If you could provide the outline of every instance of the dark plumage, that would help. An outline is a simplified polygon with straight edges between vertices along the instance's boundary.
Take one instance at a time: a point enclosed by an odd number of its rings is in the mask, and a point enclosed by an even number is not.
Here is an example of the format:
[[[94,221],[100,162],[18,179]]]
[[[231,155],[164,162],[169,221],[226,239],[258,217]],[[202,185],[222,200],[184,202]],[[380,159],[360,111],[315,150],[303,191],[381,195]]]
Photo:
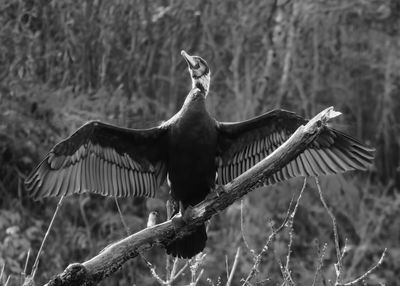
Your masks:
[[[220,184],[227,183],[254,165],[277,148],[301,125],[308,121],[293,113],[282,110],[275,110],[246,121],[234,123],[224,123],[216,121],[208,114],[205,104],[210,82],[210,71],[206,62],[200,57],[193,57],[181,52],[188,64],[192,80],[192,87],[180,111],[169,120],[158,127],[141,130],[121,128],[96,121],[90,122],[84,125],[68,138],[54,146],[25,182],[30,195],[36,198],[87,192],[91,192],[109,196],[144,196],[153,197],[155,192],[168,176],[171,187],[171,196],[182,203],[184,209],[201,202],[215,186],[216,172]],[[374,149],[365,146],[355,139],[341,132],[325,126],[323,132],[305,151],[265,182],[269,184],[299,176],[312,176],[332,174],[353,170],[365,170],[373,161]],[[204,225],[199,227],[190,235],[176,240],[166,247],[168,253],[179,257],[190,258],[204,249],[207,237]]]

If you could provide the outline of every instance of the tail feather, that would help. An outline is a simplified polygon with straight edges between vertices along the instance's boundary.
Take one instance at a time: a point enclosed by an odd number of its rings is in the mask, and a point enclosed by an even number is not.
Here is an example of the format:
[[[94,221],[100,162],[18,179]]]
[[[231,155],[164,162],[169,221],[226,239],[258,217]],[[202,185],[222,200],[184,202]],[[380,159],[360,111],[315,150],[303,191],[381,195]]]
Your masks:
[[[205,247],[207,239],[206,229],[204,224],[195,229],[193,233],[178,239],[174,240],[173,242],[166,246],[167,254],[171,255],[175,257],[184,258],[190,258],[201,252]]]

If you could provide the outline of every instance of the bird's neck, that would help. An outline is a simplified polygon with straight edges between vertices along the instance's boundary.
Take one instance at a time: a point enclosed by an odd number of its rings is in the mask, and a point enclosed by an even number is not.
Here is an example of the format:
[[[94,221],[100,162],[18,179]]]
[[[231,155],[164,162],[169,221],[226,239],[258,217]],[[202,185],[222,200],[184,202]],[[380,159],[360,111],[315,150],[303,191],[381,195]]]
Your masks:
[[[182,108],[193,106],[205,106],[205,100],[206,96],[205,92],[203,88],[195,87],[194,87],[187,96],[185,100]]]
[[[197,122],[198,118],[202,118],[204,115],[208,115],[205,102],[205,92],[196,87],[190,91],[185,100],[180,110],[172,117],[168,121],[163,124],[167,125],[178,126],[184,122]],[[178,125],[175,124],[179,122]]]
[[[179,113],[181,117],[185,117],[186,118],[187,116],[192,117],[192,115],[197,114],[202,114],[207,113],[205,101],[206,97],[204,90],[196,87],[194,87],[187,96]]]
[[[207,111],[205,102],[209,87],[210,79],[209,75],[197,78],[192,78],[192,88],[185,100],[179,112],[174,116],[172,120],[174,120],[178,118],[183,119],[191,118],[191,119],[200,117],[205,116],[209,116]]]
[[[209,75],[205,75],[198,78],[193,78],[192,81],[192,90],[196,88],[197,88],[203,92],[205,97],[208,95],[210,84],[210,75],[208,74]]]

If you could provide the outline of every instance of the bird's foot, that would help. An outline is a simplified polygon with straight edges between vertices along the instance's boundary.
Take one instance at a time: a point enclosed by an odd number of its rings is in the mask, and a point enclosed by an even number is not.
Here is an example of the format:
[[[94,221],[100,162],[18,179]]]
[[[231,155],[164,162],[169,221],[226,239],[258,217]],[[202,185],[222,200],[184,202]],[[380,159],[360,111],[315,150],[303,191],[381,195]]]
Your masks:
[[[184,226],[185,224],[184,218],[183,217],[181,213],[180,212],[176,214],[171,218],[172,223],[174,227],[175,228],[179,228]]]
[[[217,186],[214,190],[215,194],[216,192],[217,197],[220,197],[224,192],[225,194],[225,191],[223,187],[221,186]]]
[[[184,212],[183,213],[183,221],[186,222],[193,216],[193,208],[194,210],[193,206],[189,206],[191,205],[187,206]]]
[[[205,199],[210,199],[216,197],[214,196],[220,197],[225,191],[223,187],[221,186],[216,186],[216,187],[212,189],[210,193],[209,193]]]
[[[170,219],[176,214],[179,212],[179,206],[178,202],[172,199],[168,199],[166,204],[167,214],[167,218]]]

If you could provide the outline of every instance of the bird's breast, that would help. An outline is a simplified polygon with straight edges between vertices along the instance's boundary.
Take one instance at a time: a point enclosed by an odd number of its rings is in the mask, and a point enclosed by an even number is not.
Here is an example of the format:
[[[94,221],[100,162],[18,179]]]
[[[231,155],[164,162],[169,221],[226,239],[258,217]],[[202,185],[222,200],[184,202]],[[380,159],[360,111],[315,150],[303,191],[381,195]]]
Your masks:
[[[168,173],[171,186],[171,193],[174,198],[183,202],[184,205],[193,205],[198,203],[203,200],[214,186],[216,170],[215,161],[216,152],[217,132],[215,125],[215,121],[205,113],[200,112],[194,113],[180,117],[173,125],[170,129],[168,163]]]

